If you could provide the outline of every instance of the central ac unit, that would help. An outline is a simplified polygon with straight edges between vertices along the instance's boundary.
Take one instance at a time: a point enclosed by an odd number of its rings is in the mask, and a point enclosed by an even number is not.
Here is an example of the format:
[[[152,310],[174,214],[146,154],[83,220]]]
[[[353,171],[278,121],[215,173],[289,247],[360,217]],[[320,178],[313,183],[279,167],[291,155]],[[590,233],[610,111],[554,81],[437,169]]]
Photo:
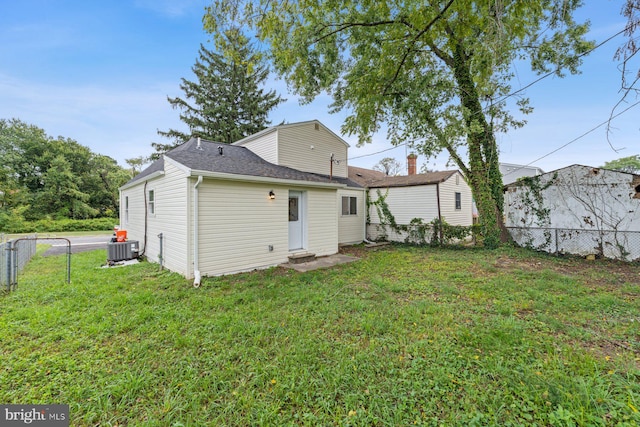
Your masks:
[[[108,254],[108,262],[115,262],[137,258],[139,253],[139,241],[127,241],[125,242],[110,242],[107,244]]]

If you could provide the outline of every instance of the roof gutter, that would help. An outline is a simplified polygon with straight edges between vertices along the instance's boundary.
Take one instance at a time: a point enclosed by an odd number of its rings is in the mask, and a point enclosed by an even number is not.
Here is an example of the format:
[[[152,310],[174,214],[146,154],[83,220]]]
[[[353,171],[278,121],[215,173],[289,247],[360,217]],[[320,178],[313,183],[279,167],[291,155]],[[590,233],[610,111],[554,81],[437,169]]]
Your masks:
[[[196,170],[191,170],[190,176],[195,177],[215,178],[215,179],[235,181],[251,182],[287,185],[305,187],[338,188],[346,188],[347,185],[334,182],[329,183],[288,179],[267,177],[258,176],[242,175],[227,173],[216,172]]]
[[[151,180],[164,175],[164,171],[157,171],[135,181],[130,182],[120,187],[119,190],[125,190],[132,187],[143,183],[143,182]]]

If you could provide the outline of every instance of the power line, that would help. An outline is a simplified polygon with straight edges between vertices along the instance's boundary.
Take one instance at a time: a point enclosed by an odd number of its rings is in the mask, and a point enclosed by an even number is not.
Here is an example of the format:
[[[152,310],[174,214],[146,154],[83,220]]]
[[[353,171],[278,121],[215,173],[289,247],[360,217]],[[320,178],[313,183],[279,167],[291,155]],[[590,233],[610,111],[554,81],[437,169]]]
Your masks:
[[[613,116],[584,133],[577,137],[554,150],[536,159],[524,166],[515,170],[517,171],[533,164],[557,152],[571,144],[581,139],[587,135],[593,132],[599,128],[605,125],[611,121],[634,107],[640,104],[640,101],[638,101],[617,114]]]
[[[599,125],[561,147],[542,157],[533,161],[526,166],[530,165],[554,153],[576,141],[604,125],[636,105],[637,103],[616,115],[611,117],[605,122]],[[502,97],[497,103],[503,102],[507,99],[529,88],[543,80],[557,73],[555,71],[551,71],[526,85]],[[591,53],[602,46],[625,32],[629,28],[628,26],[599,43],[589,50],[582,53],[576,56],[575,59],[578,59]],[[377,152],[349,158],[344,160],[353,160],[383,153],[409,144],[409,141]],[[486,107],[481,111],[484,113],[491,107]],[[343,161],[342,159],[338,161]]]
[[[352,160],[366,157],[371,156],[378,154],[395,149],[404,146],[406,146],[410,143],[406,142],[405,142],[383,150],[376,152],[362,155],[354,157],[351,157],[347,160]]]
[[[501,98],[498,102],[502,102],[511,97],[523,91],[545,79],[557,73],[556,71],[552,71],[543,75],[537,79],[513,92],[510,93]],[[625,28],[601,42],[596,45],[591,49],[580,54],[574,57],[578,59],[591,53],[602,46],[618,36],[622,34],[626,31],[628,27]]]

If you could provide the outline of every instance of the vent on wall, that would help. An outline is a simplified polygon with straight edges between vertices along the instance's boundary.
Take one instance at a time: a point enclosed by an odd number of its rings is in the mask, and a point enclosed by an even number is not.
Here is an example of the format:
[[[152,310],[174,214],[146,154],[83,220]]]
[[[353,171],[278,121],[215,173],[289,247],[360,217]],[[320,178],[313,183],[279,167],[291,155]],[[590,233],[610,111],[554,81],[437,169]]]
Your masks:
[[[318,123],[315,123],[314,126],[314,127],[317,132],[320,128]]]

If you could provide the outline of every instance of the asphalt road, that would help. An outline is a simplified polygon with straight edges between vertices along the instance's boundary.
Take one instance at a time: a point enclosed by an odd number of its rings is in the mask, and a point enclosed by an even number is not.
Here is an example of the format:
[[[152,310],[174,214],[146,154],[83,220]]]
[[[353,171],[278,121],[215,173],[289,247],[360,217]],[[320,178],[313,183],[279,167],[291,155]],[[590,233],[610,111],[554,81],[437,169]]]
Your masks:
[[[62,238],[67,238],[71,243],[71,252],[75,253],[100,249],[106,249],[108,243],[111,237],[104,235],[98,236],[79,236],[69,237],[59,236]],[[68,249],[68,241],[54,238],[48,239],[44,236],[38,236],[38,243],[43,243],[53,245],[42,256],[48,256],[66,254]]]

